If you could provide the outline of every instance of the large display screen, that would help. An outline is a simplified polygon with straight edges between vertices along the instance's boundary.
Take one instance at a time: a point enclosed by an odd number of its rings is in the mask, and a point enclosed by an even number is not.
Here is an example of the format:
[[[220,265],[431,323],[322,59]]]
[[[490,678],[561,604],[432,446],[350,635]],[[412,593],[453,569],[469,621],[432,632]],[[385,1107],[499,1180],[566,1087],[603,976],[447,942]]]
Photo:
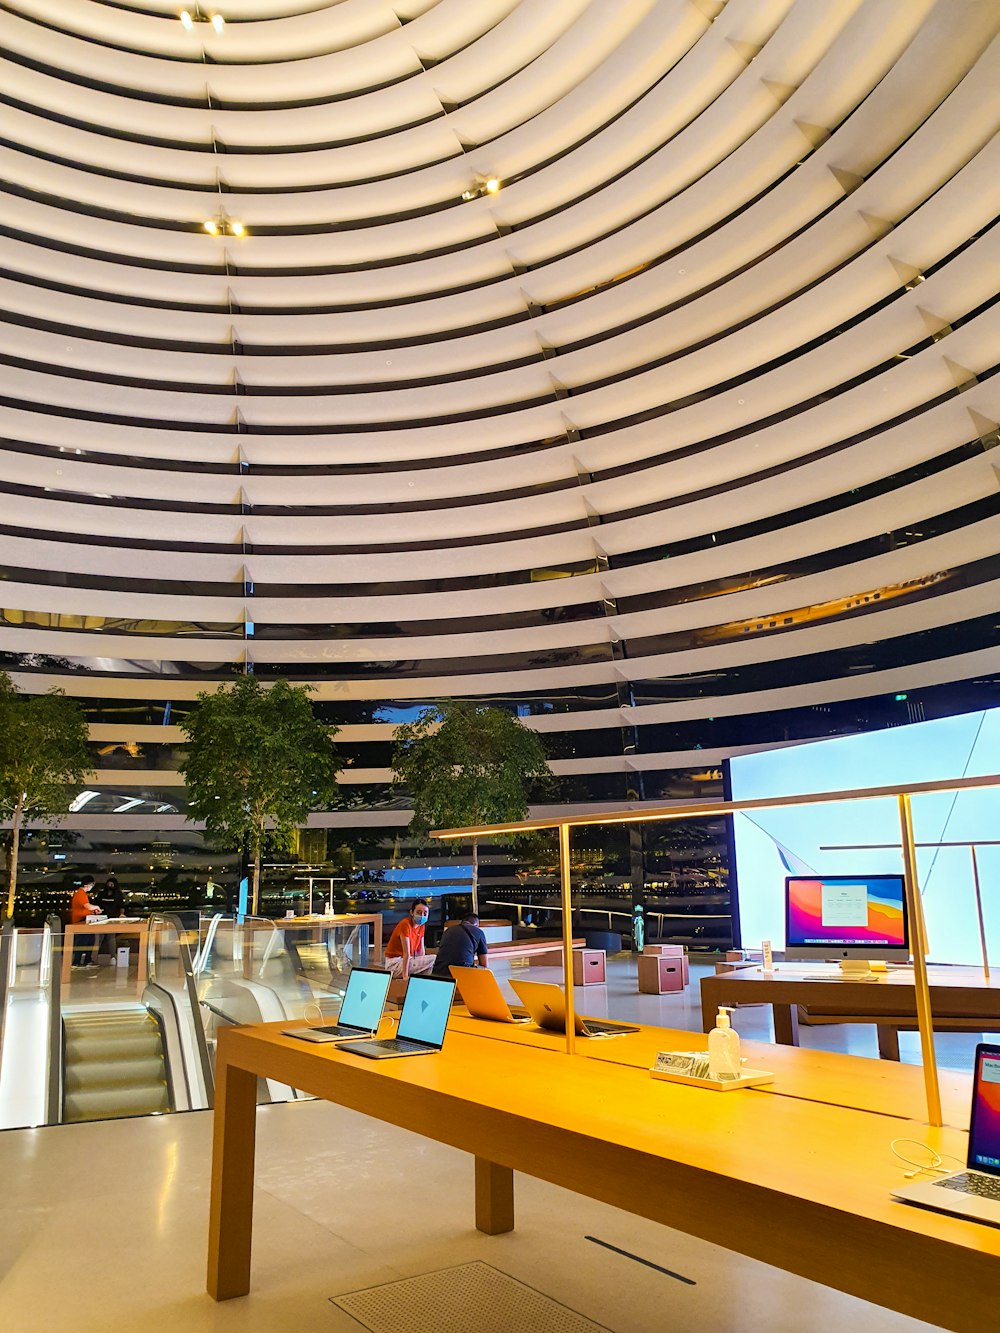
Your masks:
[[[1000,1048],[981,1045],[977,1049],[977,1062],[974,1103],[971,1128],[968,1166],[1000,1176]]]
[[[732,816],[740,939],[745,948],[769,940],[777,951],[785,947],[785,879],[791,876],[902,874],[900,821],[895,798],[741,811]],[[1000,772],[1000,708],[734,757],[729,762],[730,789],[734,800],[940,780]],[[976,854],[990,960],[1000,966],[1000,845],[1000,802],[1000,788],[913,796],[912,806],[917,848],[917,867],[928,930],[929,956],[936,962],[981,964],[982,956],[969,841],[980,841]]]
[[[904,903],[904,882],[902,876],[852,876],[790,877],[786,879],[786,947],[837,946],[841,948],[872,946],[905,950],[908,944]]]

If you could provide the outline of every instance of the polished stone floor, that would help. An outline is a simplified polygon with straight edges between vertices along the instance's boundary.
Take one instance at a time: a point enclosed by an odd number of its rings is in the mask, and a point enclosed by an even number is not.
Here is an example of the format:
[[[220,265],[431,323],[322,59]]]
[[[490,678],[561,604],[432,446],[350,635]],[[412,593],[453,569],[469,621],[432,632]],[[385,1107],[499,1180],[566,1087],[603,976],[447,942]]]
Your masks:
[[[299,1102],[259,1110],[253,1291],[249,1297],[216,1306],[203,1291],[212,1117],[205,1112],[1,1134],[0,1323],[6,1333],[97,1333],[204,1333],[224,1329],[252,1333],[357,1332],[360,1325],[329,1302],[334,1295],[475,1260],[485,1261],[617,1333],[655,1333],[665,1329],[754,1333],[832,1333],[916,1333],[923,1325],[527,1177],[517,1176],[518,1230],[506,1236],[485,1237],[472,1227],[472,1171],[466,1155],[324,1103]],[[592,1242],[592,1236],[688,1279],[686,1283]],[[476,1328],[476,1311],[469,1310],[469,1333]]]
[[[472,1228],[472,1164],[464,1154],[324,1103],[298,1102],[259,1110],[254,1283],[250,1297],[216,1306],[204,1292],[211,1116],[204,1112],[0,1133],[0,1327],[7,1333],[114,1330],[129,1333],[357,1331],[361,1325],[329,1301],[335,1295],[476,1260],[488,1263],[616,1333],[696,1330],[700,1333],[915,1333],[929,1327],[530,1178],[517,1176],[517,1231],[506,1236],[487,1238]],[[701,1027],[696,984],[681,996],[637,996],[633,969],[624,959],[614,961],[606,987],[588,987],[581,999],[583,1012],[678,1027]],[[873,1028],[821,1028],[805,1032],[804,1042],[875,1055]],[[941,1063],[967,1069],[974,1037],[940,1040]],[[769,1010],[747,1008],[736,1016],[744,1036],[769,1039]],[[531,968],[522,973],[534,980],[557,980],[555,969]],[[475,1310],[469,1310],[469,1333],[477,1327]],[[523,1333],[547,1333],[537,1325]]]

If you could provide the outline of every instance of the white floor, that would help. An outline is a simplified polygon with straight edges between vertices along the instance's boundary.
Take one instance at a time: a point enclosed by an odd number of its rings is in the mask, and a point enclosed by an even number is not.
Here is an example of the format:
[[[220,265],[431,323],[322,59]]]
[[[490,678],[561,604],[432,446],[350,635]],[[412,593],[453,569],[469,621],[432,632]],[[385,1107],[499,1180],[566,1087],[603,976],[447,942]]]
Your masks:
[[[0,1324],[6,1333],[112,1330],[122,1333],[200,1333],[209,1329],[267,1333],[358,1330],[360,1325],[329,1302],[331,1296],[477,1259],[493,1265],[617,1333],[652,1333],[663,1329],[763,1333],[849,1330],[856,1333],[907,1333],[929,1327],[520,1175],[516,1183],[517,1231],[507,1236],[485,1237],[472,1227],[472,1166],[468,1156],[328,1104],[304,1102],[259,1110],[253,1290],[249,1297],[217,1305],[204,1292],[211,1116],[203,1112],[95,1124],[9,1132],[0,1136]],[[693,1281],[692,1286],[590,1242],[591,1235]],[[476,1328],[476,1311],[469,1309],[469,1330]]]
[[[204,1292],[211,1114],[198,1113],[0,1133],[0,1325],[6,1333],[104,1330],[185,1333],[230,1329],[255,1333],[356,1330],[361,1326],[329,1302],[332,1296],[477,1260],[488,1263],[617,1333],[653,1333],[663,1329],[742,1333],[911,1333],[929,1327],[526,1177],[517,1177],[517,1230],[509,1236],[484,1237],[472,1225],[472,1164],[466,1155],[322,1102],[299,1102],[259,1110],[254,1282],[250,1297],[216,1306]],[[632,964],[615,960],[607,987],[588,987],[580,997],[583,1012],[679,1027],[700,1028],[697,982],[681,996],[637,996]],[[875,1055],[874,1030],[860,1027],[806,1030],[804,1042]],[[769,1039],[769,1009],[747,1009],[736,1016],[743,1035]],[[961,1036],[942,1062],[967,1068],[974,1039]],[[595,1244],[592,1236],[671,1272],[665,1273]],[[556,981],[556,969],[517,968],[513,974]]]

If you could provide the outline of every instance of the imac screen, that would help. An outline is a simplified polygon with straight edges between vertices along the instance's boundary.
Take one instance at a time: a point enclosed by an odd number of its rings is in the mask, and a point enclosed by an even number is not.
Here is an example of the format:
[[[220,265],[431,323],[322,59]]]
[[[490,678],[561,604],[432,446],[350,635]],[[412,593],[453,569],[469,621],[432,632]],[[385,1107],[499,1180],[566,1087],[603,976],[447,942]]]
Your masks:
[[[787,930],[786,939],[787,946],[853,948],[906,949],[908,943],[903,877],[898,875],[790,877],[786,879]]]

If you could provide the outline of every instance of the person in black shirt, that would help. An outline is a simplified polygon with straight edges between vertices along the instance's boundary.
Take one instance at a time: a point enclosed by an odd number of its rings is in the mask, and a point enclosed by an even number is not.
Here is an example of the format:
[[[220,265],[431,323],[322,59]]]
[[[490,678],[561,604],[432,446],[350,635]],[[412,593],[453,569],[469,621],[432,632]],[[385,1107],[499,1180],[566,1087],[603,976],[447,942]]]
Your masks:
[[[109,918],[118,918],[124,916],[124,906],[123,893],[115,876],[109,876],[104,887],[100,892],[99,897],[105,913]]]
[[[472,967],[478,961],[479,966],[486,966],[487,942],[476,915],[469,914],[445,931],[437,951],[431,976],[451,979],[450,966]]]

